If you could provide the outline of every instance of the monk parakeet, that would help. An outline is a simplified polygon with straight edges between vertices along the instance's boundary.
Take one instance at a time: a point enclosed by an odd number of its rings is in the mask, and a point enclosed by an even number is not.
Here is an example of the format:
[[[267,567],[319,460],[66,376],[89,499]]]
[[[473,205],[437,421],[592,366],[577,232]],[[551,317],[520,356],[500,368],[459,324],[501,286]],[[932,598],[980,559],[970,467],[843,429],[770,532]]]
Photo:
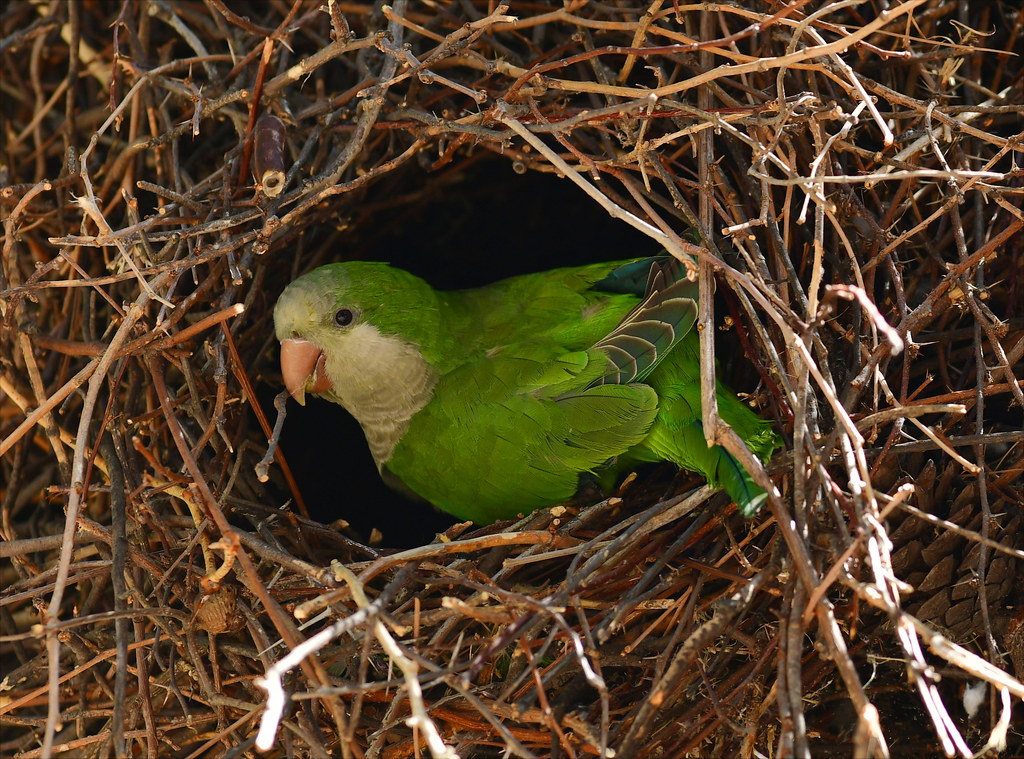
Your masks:
[[[284,384],[301,405],[309,392],[344,406],[361,425],[378,469],[389,484],[415,495],[460,518],[484,524],[571,499],[584,477],[594,477],[606,487],[639,463],[667,461],[704,475],[712,485],[722,486],[746,514],[753,513],[765,497],[738,462],[721,447],[708,448],[702,431],[698,339],[695,329],[697,284],[687,280],[675,259],[661,257],[567,268],[515,277],[476,290],[438,291],[416,276],[383,263],[353,262],[324,265],[289,284],[276,304],[274,318]],[[781,442],[772,430],[721,383],[717,388],[719,413],[764,460]]]

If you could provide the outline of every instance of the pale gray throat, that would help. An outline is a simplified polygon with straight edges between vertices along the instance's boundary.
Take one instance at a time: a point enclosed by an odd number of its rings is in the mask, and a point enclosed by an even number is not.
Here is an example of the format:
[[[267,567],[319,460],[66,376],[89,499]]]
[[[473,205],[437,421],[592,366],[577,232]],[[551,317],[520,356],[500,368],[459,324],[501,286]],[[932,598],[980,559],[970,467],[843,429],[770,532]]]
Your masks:
[[[382,468],[391,457],[396,446],[408,429],[411,418],[429,402],[439,375],[423,357],[418,347],[397,337],[382,334],[374,326],[364,323],[352,328],[326,351],[326,371],[334,386],[325,395],[345,407],[360,424],[378,469]]]

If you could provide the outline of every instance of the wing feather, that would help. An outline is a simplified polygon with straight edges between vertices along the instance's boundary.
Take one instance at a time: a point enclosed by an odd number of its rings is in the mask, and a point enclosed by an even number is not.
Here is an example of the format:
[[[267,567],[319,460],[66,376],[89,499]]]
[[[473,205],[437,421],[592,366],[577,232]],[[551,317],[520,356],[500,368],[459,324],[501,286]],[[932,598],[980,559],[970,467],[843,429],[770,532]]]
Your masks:
[[[525,345],[467,364],[441,378],[434,400],[412,418],[407,434],[398,445],[386,467],[416,493],[460,517],[481,521],[508,518],[519,512],[568,499],[576,492],[580,474],[595,470],[644,439],[657,413],[657,393],[645,384],[587,386],[607,366],[603,352],[594,351],[557,355],[554,360],[543,361],[539,345]],[[465,473],[459,478],[452,477],[453,472]]]

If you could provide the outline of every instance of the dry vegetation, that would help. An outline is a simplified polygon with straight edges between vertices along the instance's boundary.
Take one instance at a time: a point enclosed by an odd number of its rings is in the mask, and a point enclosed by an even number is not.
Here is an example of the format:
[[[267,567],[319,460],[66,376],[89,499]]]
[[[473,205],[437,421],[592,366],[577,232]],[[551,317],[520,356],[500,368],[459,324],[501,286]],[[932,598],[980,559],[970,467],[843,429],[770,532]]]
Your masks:
[[[1024,539],[1022,114],[1021,11],[1018,3],[908,2],[516,3],[511,7],[475,0],[370,5],[336,0],[13,0],[0,5],[2,267],[0,271],[0,670],[0,754],[7,756],[253,756],[261,720],[274,757],[503,756],[970,756],[973,751],[1021,752],[1024,708]],[[511,186],[543,171],[593,199],[591,215],[634,226],[654,249],[697,256],[702,282],[719,292],[701,303],[704,324],[726,325],[750,359],[751,402],[776,420],[787,445],[758,476],[775,487],[769,508],[751,521],[691,478],[651,484],[642,477],[598,505],[561,507],[484,529],[459,524],[428,545],[398,552],[312,521],[276,438],[272,397],[280,387],[270,315],[276,293],[297,274],[341,256],[382,207],[396,227],[433,183],[486,200],[498,186],[458,186],[471,165],[512,165],[502,181]],[[709,413],[705,429],[742,456],[742,451]],[[550,233],[569,246],[584,217]],[[966,713],[963,690],[981,701]]]

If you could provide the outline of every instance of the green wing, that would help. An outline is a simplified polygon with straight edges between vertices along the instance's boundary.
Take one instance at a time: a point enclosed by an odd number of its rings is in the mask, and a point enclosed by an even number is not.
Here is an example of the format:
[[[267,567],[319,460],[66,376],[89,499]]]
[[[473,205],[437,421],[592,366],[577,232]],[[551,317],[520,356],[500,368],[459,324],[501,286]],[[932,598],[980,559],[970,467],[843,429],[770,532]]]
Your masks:
[[[397,446],[386,468],[415,492],[446,511],[478,523],[487,523],[569,499],[577,491],[579,474],[597,469],[645,438],[657,412],[657,395],[649,386],[638,384],[588,386],[607,369],[607,358],[597,350],[560,353],[557,344],[535,342],[505,347],[482,359],[464,365],[444,376],[436,388],[434,400],[412,419],[409,430]]]
[[[608,355],[613,367],[593,384],[624,383],[644,380],[670,352],[673,347],[688,335],[696,320],[697,310],[698,285],[684,278],[681,264],[674,259],[662,262],[656,259],[648,265],[649,279],[643,299],[624,317],[619,325],[593,347]],[[612,274],[620,273],[621,268]]]
[[[610,273],[609,279],[630,282],[635,287],[646,267],[648,280],[643,298],[615,330],[595,346],[608,354],[615,366],[597,382],[622,382],[645,381],[655,390],[659,399],[659,411],[649,433],[640,444],[622,456],[611,469],[612,474],[621,474],[624,469],[638,462],[669,460],[686,469],[703,474],[711,486],[724,488],[747,516],[753,515],[765,500],[765,494],[735,458],[722,446],[707,446],[702,423],[700,381],[699,338],[692,328],[697,316],[698,285],[686,280],[682,264],[676,260],[662,258],[628,264]],[[769,422],[759,418],[719,381],[716,391],[719,414],[739,435],[759,458],[766,460],[781,442]]]

